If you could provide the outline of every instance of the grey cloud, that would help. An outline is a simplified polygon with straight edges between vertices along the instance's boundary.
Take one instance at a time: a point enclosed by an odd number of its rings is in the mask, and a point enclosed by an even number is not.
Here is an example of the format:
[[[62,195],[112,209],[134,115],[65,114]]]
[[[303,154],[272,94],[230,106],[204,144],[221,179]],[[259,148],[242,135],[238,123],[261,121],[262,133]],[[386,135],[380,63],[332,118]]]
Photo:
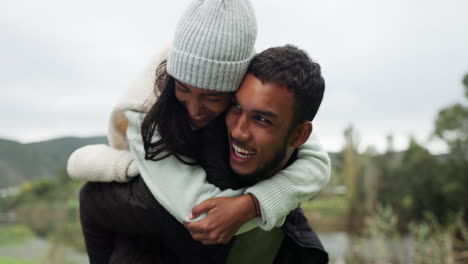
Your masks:
[[[462,99],[461,77],[468,71],[468,35],[464,33],[468,27],[465,11],[468,7],[468,2],[461,0],[375,1],[371,0],[345,1],[334,0],[324,1],[299,0],[286,3],[281,0],[253,0],[259,27],[257,49],[261,50],[271,46],[293,43],[304,49],[322,65],[327,84],[325,99],[316,121],[316,130],[332,148],[340,147],[343,128],[353,122],[363,134],[363,140],[383,146],[387,132],[398,134],[400,146],[404,146],[405,140],[412,132],[422,139],[427,137],[438,109]],[[9,40],[1,42],[0,85],[3,94],[0,98],[0,117],[4,123],[0,130],[0,135],[9,135],[24,138],[34,138],[30,134],[22,136],[9,128],[21,126],[23,131],[32,130],[47,134],[45,124],[67,124],[51,126],[50,135],[61,133],[82,134],[88,131],[105,131],[102,126],[112,105],[120,93],[136,75],[155,51],[170,40],[178,19],[189,0],[171,2],[167,1],[88,1],[74,2],[53,0],[35,1],[17,0],[4,3],[9,14],[0,15],[0,34]]]

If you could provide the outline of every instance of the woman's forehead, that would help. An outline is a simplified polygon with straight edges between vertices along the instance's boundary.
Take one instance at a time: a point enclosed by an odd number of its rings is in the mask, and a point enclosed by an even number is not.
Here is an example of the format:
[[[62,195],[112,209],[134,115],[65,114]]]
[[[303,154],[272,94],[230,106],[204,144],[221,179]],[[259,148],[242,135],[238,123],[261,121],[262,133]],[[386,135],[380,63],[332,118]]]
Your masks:
[[[197,93],[203,94],[218,95],[223,95],[230,94],[230,92],[221,92],[219,91],[202,88],[196,87],[189,84],[187,84],[178,80],[176,80],[176,85],[180,86],[189,90],[192,92]]]

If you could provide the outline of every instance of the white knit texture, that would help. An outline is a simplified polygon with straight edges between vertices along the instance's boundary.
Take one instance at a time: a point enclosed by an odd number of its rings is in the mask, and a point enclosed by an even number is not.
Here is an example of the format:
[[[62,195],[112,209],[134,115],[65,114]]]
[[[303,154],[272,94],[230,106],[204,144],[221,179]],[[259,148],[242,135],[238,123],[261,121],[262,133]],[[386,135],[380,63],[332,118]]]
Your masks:
[[[69,158],[67,165],[67,171],[70,177],[74,179],[90,181],[109,182],[114,181],[121,182],[125,182],[129,180],[133,177],[139,174],[138,170],[133,163],[133,157],[128,150],[118,150],[107,145],[101,144],[89,145],[75,150]]]

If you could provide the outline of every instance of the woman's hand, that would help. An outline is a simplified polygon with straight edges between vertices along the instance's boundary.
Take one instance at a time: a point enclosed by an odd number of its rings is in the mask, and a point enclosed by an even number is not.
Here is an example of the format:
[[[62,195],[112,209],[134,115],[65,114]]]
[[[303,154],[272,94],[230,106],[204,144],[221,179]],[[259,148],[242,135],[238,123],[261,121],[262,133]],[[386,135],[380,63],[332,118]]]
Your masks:
[[[256,217],[256,211],[253,199],[253,196],[247,194],[232,198],[221,197],[208,199],[194,207],[190,218],[193,219],[206,212],[207,216],[202,220],[194,222],[189,222],[183,224],[191,234],[193,239],[199,241],[204,245],[225,244],[229,242],[233,236],[244,223]]]

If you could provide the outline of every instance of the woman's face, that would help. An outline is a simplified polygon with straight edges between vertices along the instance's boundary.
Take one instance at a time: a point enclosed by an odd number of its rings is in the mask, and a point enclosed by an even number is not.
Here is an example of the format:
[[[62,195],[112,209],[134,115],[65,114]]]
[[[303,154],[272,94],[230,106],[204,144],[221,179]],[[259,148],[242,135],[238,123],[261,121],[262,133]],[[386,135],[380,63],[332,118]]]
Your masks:
[[[187,110],[192,125],[197,128],[201,128],[205,126],[216,117],[227,109],[231,102],[231,93],[227,92],[221,92],[198,88],[175,80],[175,94],[177,98]]]

